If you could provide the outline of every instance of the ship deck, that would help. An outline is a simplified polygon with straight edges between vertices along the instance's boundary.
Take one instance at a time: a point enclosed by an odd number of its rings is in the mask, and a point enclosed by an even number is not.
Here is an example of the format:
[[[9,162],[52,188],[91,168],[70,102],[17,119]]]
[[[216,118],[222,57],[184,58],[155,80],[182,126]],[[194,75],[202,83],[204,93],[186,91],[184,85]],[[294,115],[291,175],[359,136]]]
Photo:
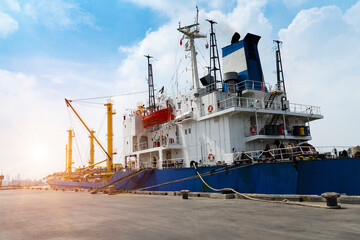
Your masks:
[[[165,196],[143,195],[125,193],[113,195],[97,194],[93,195],[87,192],[30,190],[23,190],[5,190],[0,192],[0,200],[1,204],[0,213],[0,235],[4,239],[358,239],[360,234],[360,205],[354,204],[341,204],[343,209],[327,209],[259,202],[237,199],[191,198],[184,200],[179,196]]]

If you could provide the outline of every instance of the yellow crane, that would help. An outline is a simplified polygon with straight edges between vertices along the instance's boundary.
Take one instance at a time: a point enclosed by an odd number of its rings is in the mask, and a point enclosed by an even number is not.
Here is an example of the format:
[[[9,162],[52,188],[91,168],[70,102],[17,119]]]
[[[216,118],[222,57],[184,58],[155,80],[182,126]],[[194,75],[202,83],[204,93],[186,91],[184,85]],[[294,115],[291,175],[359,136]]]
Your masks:
[[[115,113],[112,108],[113,103],[108,103],[103,106],[107,106],[107,137],[108,135],[107,142],[107,152],[105,149],[99,141],[95,136],[94,134],[95,132],[89,129],[89,128],[85,123],[78,113],[76,111],[71,104],[71,100],[65,99],[67,106],[71,108],[80,121],[85,127],[89,133],[90,135],[90,141],[95,140],[100,147],[105,153],[107,155],[107,159],[103,161],[97,163],[93,163],[94,160],[93,149],[90,152],[93,154],[90,154],[90,167],[92,167],[102,162],[106,161],[107,163],[107,173],[110,174],[112,173],[113,161],[113,154],[114,156],[113,147],[113,140],[112,117]],[[69,147],[68,152],[70,152],[70,135],[69,138]],[[70,155],[71,154],[68,154],[68,159]],[[69,158],[68,161],[69,163]]]

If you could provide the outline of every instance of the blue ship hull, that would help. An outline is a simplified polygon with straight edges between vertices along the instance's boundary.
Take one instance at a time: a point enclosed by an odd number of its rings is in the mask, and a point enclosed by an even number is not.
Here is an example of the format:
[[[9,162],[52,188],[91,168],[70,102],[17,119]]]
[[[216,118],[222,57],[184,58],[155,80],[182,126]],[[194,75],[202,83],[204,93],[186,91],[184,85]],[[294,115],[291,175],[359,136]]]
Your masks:
[[[273,194],[313,194],[318,195],[325,192],[336,192],[349,195],[360,195],[360,159],[356,158],[349,158],[345,159],[336,159],[316,160],[300,161],[295,164],[291,162],[271,163],[264,163],[247,166],[228,166],[198,167],[199,173],[209,173],[203,178],[207,183],[214,188],[232,188],[239,192],[246,193]],[[118,190],[137,190],[135,189],[154,191],[179,191],[185,189],[195,192],[212,192],[196,175],[196,170],[193,168],[181,168],[179,169],[162,169],[146,170],[124,181],[119,180],[133,173],[132,171],[115,173],[109,183],[69,182],[49,182],[51,187],[62,188],[99,188],[115,182],[115,188]],[[191,178],[178,182],[173,182],[185,178]]]

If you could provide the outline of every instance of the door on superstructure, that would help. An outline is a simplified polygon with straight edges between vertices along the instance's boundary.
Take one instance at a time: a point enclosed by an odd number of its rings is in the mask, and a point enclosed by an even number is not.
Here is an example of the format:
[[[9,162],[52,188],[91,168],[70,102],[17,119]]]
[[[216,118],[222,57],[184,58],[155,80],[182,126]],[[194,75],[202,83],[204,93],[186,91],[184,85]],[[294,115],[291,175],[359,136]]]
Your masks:
[[[139,150],[143,150],[148,148],[148,137],[146,136],[141,136],[139,143]]]

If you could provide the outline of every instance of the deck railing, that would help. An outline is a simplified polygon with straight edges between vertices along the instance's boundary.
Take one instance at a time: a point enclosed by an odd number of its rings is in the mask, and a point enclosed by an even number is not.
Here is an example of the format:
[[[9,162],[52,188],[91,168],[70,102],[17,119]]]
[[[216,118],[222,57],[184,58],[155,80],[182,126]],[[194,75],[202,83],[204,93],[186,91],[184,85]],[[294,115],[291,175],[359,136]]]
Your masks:
[[[208,106],[204,106],[204,108],[202,111],[203,115],[207,113],[208,114],[225,110],[234,107],[254,109],[278,110],[282,110],[281,104],[276,103],[272,103],[270,106],[266,106],[266,102],[262,99],[251,98],[239,97],[230,97],[225,99],[218,102],[216,107],[212,112],[208,111]],[[311,115],[316,114],[321,115],[320,107],[316,106],[307,105],[291,103],[290,102],[288,111],[295,113],[302,113]]]
[[[289,106],[289,110],[292,112],[302,113],[309,114],[311,115],[316,114],[320,115],[321,114],[320,107],[316,106],[305,105],[301,104],[290,103]]]
[[[153,142],[153,144],[149,146],[150,145],[146,142],[143,142],[139,144],[136,144],[136,142],[133,146],[133,150],[134,152],[139,151],[145,150],[150,148],[161,147],[165,147],[173,145],[179,144],[180,140],[179,137],[175,137],[177,138],[165,138],[161,140]]]
[[[262,150],[242,152],[236,152],[234,158],[234,162],[239,162],[246,161],[251,163],[265,161],[293,161],[307,159],[321,159],[355,157],[350,151],[350,147],[343,146],[323,147],[316,147],[308,145],[292,147],[294,146],[288,146],[281,148],[277,148]]]

